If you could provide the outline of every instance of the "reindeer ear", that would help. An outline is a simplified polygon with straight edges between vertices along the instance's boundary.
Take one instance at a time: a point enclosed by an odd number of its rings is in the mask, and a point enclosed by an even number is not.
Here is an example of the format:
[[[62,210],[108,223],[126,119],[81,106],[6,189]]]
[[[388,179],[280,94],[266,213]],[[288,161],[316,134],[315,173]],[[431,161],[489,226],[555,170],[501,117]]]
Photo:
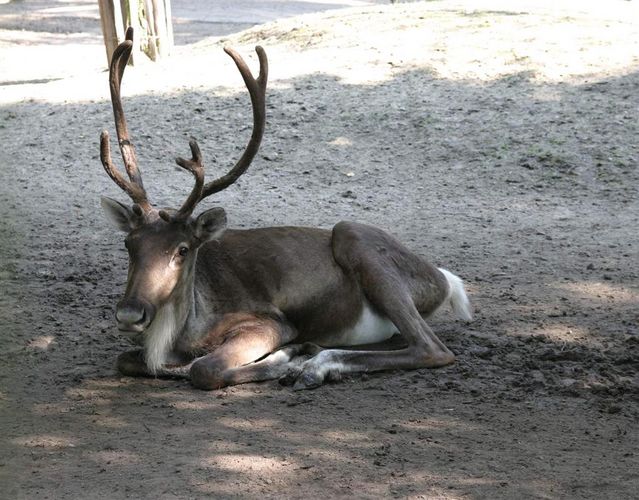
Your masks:
[[[101,197],[101,205],[109,221],[118,229],[124,232],[129,232],[137,226],[139,222],[139,216],[134,213],[132,209],[121,203],[113,199],[106,197]]]
[[[227,225],[227,221],[226,214],[223,208],[215,207],[200,214],[196,219],[194,223],[194,230],[196,238],[204,242],[219,238],[225,230]]]

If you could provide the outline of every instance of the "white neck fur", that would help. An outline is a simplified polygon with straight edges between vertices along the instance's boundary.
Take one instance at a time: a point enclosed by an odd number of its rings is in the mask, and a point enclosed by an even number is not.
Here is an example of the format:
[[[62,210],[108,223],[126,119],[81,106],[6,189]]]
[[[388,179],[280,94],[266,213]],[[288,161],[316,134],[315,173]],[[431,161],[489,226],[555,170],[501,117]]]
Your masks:
[[[176,337],[183,329],[187,321],[193,299],[193,267],[184,274],[182,283],[177,286],[168,302],[160,307],[145,334],[145,361],[150,372],[155,375],[162,367],[166,363],[167,355],[173,347]]]
[[[145,334],[145,359],[148,369],[155,375],[165,362],[167,353],[171,348],[179,327],[176,323],[175,312],[173,304],[169,303],[158,310],[151,324]]]

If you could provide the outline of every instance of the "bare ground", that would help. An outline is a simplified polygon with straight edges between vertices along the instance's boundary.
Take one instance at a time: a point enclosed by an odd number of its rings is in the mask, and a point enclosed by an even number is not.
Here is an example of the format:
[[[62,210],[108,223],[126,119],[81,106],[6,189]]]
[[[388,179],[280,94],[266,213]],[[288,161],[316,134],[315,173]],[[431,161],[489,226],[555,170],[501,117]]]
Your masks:
[[[273,381],[202,393],[179,381],[121,378],[112,369],[116,355],[129,347],[114,328],[113,311],[127,273],[121,237],[110,229],[99,211],[99,195],[125,198],[100,169],[97,134],[112,123],[99,36],[92,14],[82,20],[54,19],[45,32],[18,23],[34,19],[0,9],[0,176],[1,394],[0,498],[20,498],[387,497],[416,498],[634,498],[639,490],[639,341],[638,208],[639,29],[634,2],[607,2],[606,6],[519,4],[516,10],[496,1],[472,4],[446,1],[356,8],[277,21],[232,34],[179,47],[174,58],[159,65],[138,65],[125,76],[125,105],[150,194],[159,204],[178,205],[189,190],[191,180],[171,165],[171,157],[185,153],[188,135],[201,139],[210,177],[226,169],[248,138],[249,102],[220,46],[229,42],[248,55],[255,42],[267,47],[272,67],[267,135],[258,159],[240,182],[214,200],[225,207],[235,228],[285,224],[330,226],[341,219],[353,219],[385,227],[419,253],[466,278],[477,318],[467,325],[442,314],[431,325],[459,357],[450,368],[358,376],[309,392],[295,393]]]

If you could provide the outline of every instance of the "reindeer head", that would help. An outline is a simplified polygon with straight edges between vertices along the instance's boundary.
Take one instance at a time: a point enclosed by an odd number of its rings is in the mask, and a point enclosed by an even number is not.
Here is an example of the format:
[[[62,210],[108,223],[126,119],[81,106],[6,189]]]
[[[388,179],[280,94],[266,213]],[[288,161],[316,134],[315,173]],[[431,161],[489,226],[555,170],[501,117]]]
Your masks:
[[[250,94],[253,110],[253,131],[245,151],[232,169],[226,175],[205,184],[201,151],[195,139],[190,140],[191,159],[177,158],[176,163],[194,176],[195,184],[189,196],[179,209],[157,209],[150,203],[144,188],[133,145],[130,138],[120,96],[121,80],[132,50],[133,29],[128,28],[125,40],[114,51],[110,66],[109,83],[118,141],[128,180],[114,165],[111,158],[108,132],[101,133],[101,160],[105,170],[112,180],[130,196],[133,202],[131,207],[106,197],[102,197],[102,205],[109,219],[121,230],[127,233],[125,242],[129,255],[128,281],[123,299],[117,303],[116,316],[119,330],[141,334],[152,322],[158,309],[168,302],[191,279],[198,248],[204,243],[220,236],[226,227],[226,216],[224,210],[218,207],[207,210],[194,218],[193,211],[201,200],[230,186],[245,172],[257,152],[263,135],[265,123],[265,96],[268,68],[266,55],[262,47],[255,47],[260,63],[260,74],[256,80],[239,54],[230,48],[223,49],[234,61]]]

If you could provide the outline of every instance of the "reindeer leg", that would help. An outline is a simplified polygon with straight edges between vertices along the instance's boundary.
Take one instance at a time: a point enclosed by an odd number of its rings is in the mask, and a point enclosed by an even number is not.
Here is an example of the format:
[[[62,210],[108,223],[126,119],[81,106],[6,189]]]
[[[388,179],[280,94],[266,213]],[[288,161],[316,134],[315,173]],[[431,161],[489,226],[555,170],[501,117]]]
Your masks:
[[[145,361],[143,348],[125,352],[118,356],[116,364],[116,368],[121,375],[136,377],[150,377],[173,378],[189,378],[189,370],[192,363],[176,356],[175,359],[170,359],[168,364],[162,367],[154,373],[149,370]]]
[[[171,352],[165,364],[153,373],[147,368],[143,349],[126,352],[119,356],[116,365],[119,372],[128,376],[179,378],[190,378],[193,385],[203,389],[213,389],[240,383],[278,378],[287,372],[277,365],[287,362],[304,350],[308,352],[309,348],[304,345],[288,347],[286,351],[260,363],[253,363],[294,339],[297,334],[296,330],[280,315],[269,317],[245,314],[230,317],[208,333],[215,345],[221,337],[224,341],[212,352],[195,359]]]
[[[305,363],[294,385],[295,390],[313,388],[321,385],[327,376],[350,372],[365,372],[395,369],[433,368],[445,366],[454,362],[455,357],[428,326],[422,316],[433,311],[445,300],[447,289],[443,276],[434,268],[404,248],[401,244],[385,233],[375,228],[351,223],[339,223],[333,231],[333,252],[335,259],[348,275],[357,279],[366,298],[377,311],[391,320],[407,343],[407,348],[380,351],[331,349],[325,350]]]
[[[398,369],[435,368],[454,363],[455,356],[445,347],[421,317],[412,303],[402,303],[401,309],[384,308],[380,311],[387,315],[397,327],[408,343],[407,347],[396,350],[383,350],[379,351],[367,350],[328,349],[321,352],[303,364],[300,369],[294,369],[294,372],[298,371],[293,388],[295,390],[316,388],[321,385],[327,377],[337,379],[344,373],[357,372],[367,372]]]
[[[261,365],[259,369],[254,369],[249,364],[266,356],[293,339],[297,334],[296,330],[289,324],[275,319],[263,320],[258,323],[248,321],[245,325],[235,325],[222,344],[209,354],[195,360],[190,367],[190,374],[191,382],[195,387],[207,390],[218,389],[225,386],[277,377],[271,377],[272,368],[286,358],[286,353],[279,354]]]
[[[307,343],[303,344],[293,344],[287,345],[264,358],[253,363],[227,370],[224,374],[224,378],[228,385],[232,385],[278,379],[284,385],[292,385],[296,378],[297,374],[301,373],[303,363],[323,349],[315,344]]]
[[[335,349],[327,349],[305,362],[300,369],[294,368],[292,375],[296,375],[295,381],[293,385],[293,390],[313,389],[323,384],[326,379],[337,380],[345,373],[378,371],[400,369],[435,368],[454,363],[454,355],[439,356],[435,358],[421,346],[414,346],[392,351],[375,351]],[[425,325],[427,330],[431,333],[433,332]]]

